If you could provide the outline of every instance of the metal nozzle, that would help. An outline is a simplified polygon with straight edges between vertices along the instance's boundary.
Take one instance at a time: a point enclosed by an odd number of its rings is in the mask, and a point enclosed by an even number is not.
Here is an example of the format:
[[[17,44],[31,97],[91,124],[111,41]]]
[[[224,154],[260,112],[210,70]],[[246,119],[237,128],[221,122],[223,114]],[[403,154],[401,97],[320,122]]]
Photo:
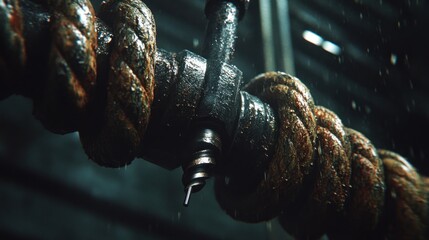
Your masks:
[[[216,159],[219,155],[221,151],[221,141],[219,135],[213,130],[205,128],[206,129],[200,129],[194,132],[196,134],[191,138],[190,145],[188,148],[189,154],[185,155],[184,160],[182,165],[184,173],[182,178],[182,182],[185,187],[186,196],[184,202],[184,206],[188,206],[191,194],[199,191],[204,187],[206,180],[212,176],[216,163]]]

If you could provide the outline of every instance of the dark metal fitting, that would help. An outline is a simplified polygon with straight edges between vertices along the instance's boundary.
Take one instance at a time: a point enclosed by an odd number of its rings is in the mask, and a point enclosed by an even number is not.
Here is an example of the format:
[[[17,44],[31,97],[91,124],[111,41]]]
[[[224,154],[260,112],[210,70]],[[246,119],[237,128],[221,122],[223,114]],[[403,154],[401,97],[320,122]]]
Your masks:
[[[193,188],[192,192],[198,192],[205,184],[205,180],[212,176],[215,165],[216,164],[215,159],[214,152],[210,150],[200,150],[202,151],[195,152],[192,157],[192,160],[186,163],[183,167],[184,173],[182,178],[182,182],[185,187],[185,190],[192,186]]]
[[[233,1],[207,1],[206,8],[206,14],[209,20],[203,50],[203,54],[207,59],[206,70],[203,79],[202,94],[196,112],[196,118],[191,125],[196,129],[189,141],[190,147],[184,148],[192,153],[192,157],[183,159],[184,172],[183,181],[185,187],[186,195],[184,205],[187,206],[193,188],[199,190],[204,186],[206,178],[210,177],[217,160],[223,160],[222,151],[222,141],[221,136],[227,140],[231,138],[234,123],[235,123],[238,110],[238,94],[241,83],[241,79],[242,73],[237,68],[226,64],[231,60],[235,45],[238,21],[240,12],[237,6]]]
[[[235,124],[238,112],[239,102],[239,92],[242,76],[242,72],[232,65],[229,65],[225,63],[221,63],[219,68],[209,64],[208,63],[206,75],[206,83],[203,95],[204,97],[199,104],[197,111],[197,117],[200,119],[208,119],[214,123],[218,124],[219,129],[214,129],[221,132],[220,134],[226,134],[227,138],[231,137],[232,135],[233,128]]]
[[[187,148],[190,152],[190,154],[184,156],[183,165],[182,165],[184,173],[182,178],[182,182],[185,187],[186,197],[183,205],[187,206],[189,202],[191,193],[200,191],[205,186],[205,181],[213,175],[214,170],[217,158],[221,155],[222,147],[222,143],[219,135],[214,131],[207,128],[202,129],[197,129],[193,134],[188,142],[188,143],[192,144]]]
[[[174,169],[182,165],[182,161],[181,156],[183,153],[185,139],[188,135],[189,128],[196,117],[197,108],[201,98],[206,68],[206,59],[186,50],[176,54],[167,52],[159,49],[156,56],[156,72],[155,76],[156,82],[155,95],[155,99],[152,107],[151,120],[147,129],[143,146],[143,150],[146,160],[153,162],[158,165],[168,169]]]
[[[182,160],[179,156],[183,156],[183,149],[191,144],[181,144],[189,140],[189,131],[204,128],[208,128],[218,132],[226,142],[222,145],[230,145],[238,119],[240,99],[239,91],[242,74],[236,67],[223,63],[220,73],[220,81],[205,84],[206,67],[207,67],[206,59],[186,50],[176,54],[159,49],[156,56],[156,78],[155,99],[152,107],[151,118],[146,133],[143,152],[146,160],[168,169],[173,169],[182,165]],[[210,89],[203,90],[205,85]]]
[[[230,2],[232,3],[238,8],[239,12],[239,20],[241,20],[244,16],[246,11],[247,11],[250,0],[207,0],[206,3],[205,13],[207,17],[208,16],[213,12],[211,8],[216,4],[218,4],[221,2]]]
[[[234,52],[237,35],[239,12],[237,8],[233,3],[226,1],[212,1],[205,6],[213,6],[205,8],[210,10],[210,14],[207,15],[208,23],[206,30],[206,34],[203,46],[203,50],[202,54],[209,62],[213,61],[218,62],[224,62],[229,63]]]
[[[224,163],[227,166],[222,166],[223,175],[229,178],[230,187],[240,186],[233,190],[243,192],[252,191],[256,184],[264,177],[264,173],[273,154],[276,141],[278,136],[277,121],[274,111],[268,104],[263,102],[258,98],[246,92],[240,91],[240,101],[239,114],[234,133],[233,140],[231,144],[230,153]]]

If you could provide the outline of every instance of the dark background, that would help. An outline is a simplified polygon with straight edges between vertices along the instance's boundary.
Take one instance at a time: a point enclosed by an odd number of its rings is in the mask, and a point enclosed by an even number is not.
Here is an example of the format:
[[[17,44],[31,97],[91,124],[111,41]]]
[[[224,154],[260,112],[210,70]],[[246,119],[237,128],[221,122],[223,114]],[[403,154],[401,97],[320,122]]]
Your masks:
[[[428,41],[429,9],[427,1],[419,0],[356,0],[352,1],[330,0],[290,0],[286,9],[280,0],[262,1],[253,0],[244,19],[240,24],[237,50],[233,62],[243,71],[246,81],[265,70],[288,70],[298,76],[310,89],[317,104],[325,106],[336,112],[346,125],[364,133],[378,147],[393,150],[408,158],[417,168],[419,172],[429,175],[428,121],[429,117]],[[232,220],[220,209],[213,196],[212,183],[201,192],[193,196],[191,206],[186,209],[182,206],[183,194],[180,169],[168,171],[139,159],[125,168],[117,169],[103,168],[88,160],[81,147],[77,134],[55,135],[44,129],[32,115],[32,102],[16,95],[0,103],[0,235],[8,238],[51,239],[164,239],[178,238],[201,239],[275,239],[287,237],[275,221],[257,224],[246,224]],[[204,0],[151,0],[145,1],[153,12],[157,23],[158,47],[175,52],[186,49],[199,53],[206,22],[203,12]],[[303,39],[304,30],[309,30],[338,45],[341,51],[337,56]],[[93,1],[95,8],[99,7],[99,1]]]

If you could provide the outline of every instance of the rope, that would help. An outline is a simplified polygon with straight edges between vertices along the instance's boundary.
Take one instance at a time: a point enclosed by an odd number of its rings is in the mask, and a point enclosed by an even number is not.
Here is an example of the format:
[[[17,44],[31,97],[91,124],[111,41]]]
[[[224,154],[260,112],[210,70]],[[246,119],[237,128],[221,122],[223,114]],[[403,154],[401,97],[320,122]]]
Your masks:
[[[155,22],[149,9],[139,0],[114,0],[103,4],[100,16],[112,27],[114,35],[112,52],[110,58],[110,65],[109,80],[107,84],[107,96],[102,119],[95,124],[96,126],[80,132],[81,140],[84,148],[89,157],[101,165],[112,167],[122,166],[130,163],[139,153],[142,148],[142,140],[149,121],[150,109],[154,96],[154,86],[156,39]]]
[[[46,73],[46,80],[40,81],[41,89],[39,94],[34,94],[35,115],[47,129],[57,133],[79,131],[82,144],[89,158],[103,166],[117,167],[129,164],[139,153],[150,114],[150,107],[154,96],[154,71],[156,44],[155,37],[156,33],[153,16],[145,4],[138,0],[111,0],[103,3],[101,17],[113,29],[114,35],[110,55],[110,67],[107,79],[102,73],[97,76],[97,66],[96,57],[97,45],[96,16],[89,0],[39,0],[38,3],[49,9],[51,15],[50,24],[50,50]],[[0,5],[0,54],[0,72],[2,76],[0,83],[1,90],[0,97],[6,97],[13,93],[31,91],[29,84],[19,84],[20,72],[26,72],[25,61],[26,57],[21,12],[19,1],[1,0]]]
[[[283,227],[291,234],[300,239],[318,239],[326,232],[331,239],[379,239],[385,237],[393,239],[426,239],[428,219],[427,197],[428,179],[421,177],[409,163],[397,154],[383,150],[377,151],[367,138],[358,132],[344,127],[339,118],[331,111],[319,106],[315,106],[309,91],[298,79],[284,73],[272,72],[258,76],[243,89],[269,103],[277,112],[280,124],[279,134],[274,156],[265,172],[265,177],[252,192],[244,193],[236,191],[237,187],[228,185],[234,181],[233,176],[227,184],[223,179],[217,179],[215,188],[217,200],[223,209],[235,219],[247,222],[259,222],[278,217]]]
[[[0,3],[0,74],[0,86],[2,86],[0,93],[0,99],[4,99],[16,91],[16,85],[19,83],[13,83],[12,78],[20,73],[26,63],[26,57],[25,40],[23,34],[23,21],[20,6],[17,0],[1,0]]]
[[[87,118],[87,114],[90,98],[94,96],[93,92],[96,81],[96,59],[97,37],[95,30],[95,17],[94,10],[89,0],[79,0],[75,1],[61,0],[46,0],[42,2],[53,12],[51,30],[51,47],[49,55],[49,67],[47,75],[47,81],[44,87],[41,100],[35,102],[35,114],[41,120],[45,127],[54,132],[59,133],[64,133],[76,131],[84,123]]]
[[[215,189],[218,202],[227,213],[237,220],[249,222],[259,222],[278,217],[283,227],[297,238],[318,238],[326,232],[331,239],[353,238],[358,239],[425,239],[429,236],[427,228],[429,214],[427,204],[429,185],[429,178],[421,177],[409,163],[397,154],[384,150],[378,150],[360,133],[344,127],[339,118],[330,110],[315,105],[309,91],[299,80],[284,73],[271,72],[258,76],[243,89],[270,104],[276,112],[280,123],[278,137],[273,158],[266,165],[265,176],[253,190],[247,192],[239,191],[241,181],[234,181],[233,175],[228,183],[219,176],[216,180]],[[117,167],[129,164],[140,152],[142,141],[149,119],[154,93],[155,22],[149,9],[139,0],[111,0],[103,4],[100,16],[114,32],[110,53],[109,69],[100,69],[97,65],[97,32],[94,12],[89,0],[39,0],[51,13],[51,48],[47,70],[47,80],[41,83],[41,94],[30,95],[35,102],[35,114],[50,131],[62,133],[78,130],[85,150],[91,159],[104,166]],[[29,92],[29,80],[22,82],[22,72],[27,72],[25,38],[19,1],[0,0],[0,99],[15,93]]]

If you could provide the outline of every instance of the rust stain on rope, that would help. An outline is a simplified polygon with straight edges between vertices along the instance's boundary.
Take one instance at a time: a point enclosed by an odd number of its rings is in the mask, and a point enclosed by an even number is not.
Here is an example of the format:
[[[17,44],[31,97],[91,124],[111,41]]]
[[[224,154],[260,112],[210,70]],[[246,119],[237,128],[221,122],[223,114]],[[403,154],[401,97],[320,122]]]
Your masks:
[[[54,132],[61,133],[65,133],[79,130],[82,126],[87,118],[91,98],[94,97],[94,89],[97,73],[96,57],[97,41],[97,35],[95,29],[95,15],[94,10],[89,0],[44,0],[43,3],[49,8],[52,13],[52,43],[50,53],[48,80],[44,90],[43,97],[40,101],[36,102],[36,115],[48,129]]]
[[[295,237],[305,239],[318,239],[326,232],[331,239],[342,239],[346,238],[361,239],[389,237],[395,239],[425,239],[427,235],[428,213],[427,208],[428,180],[419,176],[411,166],[398,155],[381,150],[378,152],[368,139],[358,132],[344,127],[339,118],[331,111],[319,106],[315,106],[308,90],[298,79],[281,72],[270,72],[254,78],[244,89],[250,93],[256,95],[276,109],[280,124],[278,141],[275,147],[276,151],[266,172],[266,178],[250,193],[238,193],[229,189],[227,184],[221,181],[216,181],[216,196],[220,204],[230,216],[236,219],[248,222],[257,222],[267,220],[278,216],[283,227]]]
[[[113,46],[110,61],[110,71],[107,86],[107,93],[105,113],[100,125],[96,127],[96,131],[87,132],[81,130],[81,139],[84,147],[89,157],[102,165],[116,167],[128,164],[137,156],[142,148],[141,144],[149,120],[150,110],[154,95],[154,72],[156,44],[155,35],[156,37],[155,23],[151,12],[143,2],[135,0],[126,0],[124,1],[107,1],[102,5],[101,16],[112,28],[114,33]]]
[[[0,95],[0,99],[9,96],[12,92],[16,91],[16,86],[19,85],[18,81],[25,66],[26,62],[26,55],[25,40],[23,34],[23,26],[21,10],[18,0],[0,0],[0,35],[2,36],[0,39],[0,73],[2,77],[0,79],[0,86],[4,89]]]

